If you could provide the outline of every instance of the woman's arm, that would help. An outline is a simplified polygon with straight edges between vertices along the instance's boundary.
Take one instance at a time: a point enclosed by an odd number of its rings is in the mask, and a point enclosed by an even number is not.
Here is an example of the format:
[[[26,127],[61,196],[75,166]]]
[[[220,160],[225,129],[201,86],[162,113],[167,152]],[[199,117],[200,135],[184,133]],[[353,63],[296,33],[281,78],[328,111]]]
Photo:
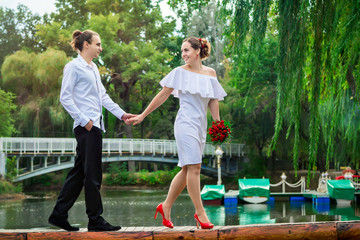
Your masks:
[[[168,98],[172,92],[173,90],[173,88],[163,87],[163,88],[153,99],[149,105],[144,111],[143,113],[133,118],[129,119],[126,123],[133,123],[133,125],[135,125],[140,124],[147,115],[148,115],[164,103]]]
[[[209,109],[213,119],[215,120],[213,121],[220,121],[219,108],[219,106],[218,99],[211,99],[209,102],[208,107],[209,105]]]

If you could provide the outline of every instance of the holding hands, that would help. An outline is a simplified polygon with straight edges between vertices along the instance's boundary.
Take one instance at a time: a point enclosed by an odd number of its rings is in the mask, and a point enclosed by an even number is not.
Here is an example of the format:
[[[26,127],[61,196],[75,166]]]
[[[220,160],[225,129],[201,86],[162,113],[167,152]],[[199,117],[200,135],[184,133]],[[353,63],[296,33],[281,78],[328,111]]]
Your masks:
[[[127,125],[131,123],[130,121],[129,123],[129,119],[136,117],[137,117],[137,115],[128,113],[124,113],[126,114],[123,114],[122,118],[121,118]]]
[[[144,119],[146,117],[142,115],[144,114],[139,114],[141,115],[135,115],[132,117],[128,118],[125,122],[127,124],[133,124],[134,126],[141,123]]]
[[[142,114],[138,115],[131,115],[133,116],[127,118],[126,121],[124,120],[126,124],[130,124],[137,125],[141,123],[147,115],[148,115],[153,111],[156,109],[165,102],[172,92],[173,90],[173,88],[169,88],[165,86],[164,86],[162,90],[156,95],[149,105],[144,111]]]

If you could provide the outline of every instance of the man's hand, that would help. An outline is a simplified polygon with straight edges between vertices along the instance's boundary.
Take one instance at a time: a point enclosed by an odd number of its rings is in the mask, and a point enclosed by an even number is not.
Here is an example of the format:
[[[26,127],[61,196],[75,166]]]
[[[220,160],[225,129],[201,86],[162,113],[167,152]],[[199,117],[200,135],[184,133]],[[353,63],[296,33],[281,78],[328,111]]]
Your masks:
[[[93,126],[93,121],[91,120],[85,125],[85,129],[88,131],[92,131],[91,130]]]
[[[133,125],[135,125],[139,124],[143,121],[144,117],[142,114],[140,115],[138,115],[134,117],[128,119],[126,123],[129,124],[133,123]]]
[[[127,121],[131,118],[133,118],[137,116],[138,115],[126,113],[124,114],[123,115],[121,119],[122,120],[128,125],[132,122]]]

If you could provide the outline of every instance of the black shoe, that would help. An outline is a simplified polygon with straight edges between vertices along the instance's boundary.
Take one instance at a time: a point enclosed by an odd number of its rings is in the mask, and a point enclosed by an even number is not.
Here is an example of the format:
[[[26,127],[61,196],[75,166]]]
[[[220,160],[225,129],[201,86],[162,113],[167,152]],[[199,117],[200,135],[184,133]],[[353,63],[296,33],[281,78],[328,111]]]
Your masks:
[[[95,221],[90,219],[88,225],[88,231],[116,231],[121,229],[121,227],[119,226],[114,226],[110,224],[105,220],[101,217],[100,217],[98,221]]]
[[[48,223],[52,225],[63,229],[69,231],[79,231],[79,228],[75,227],[72,227],[67,220],[62,220],[57,218],[53,216],[50,216],[48,220]]]

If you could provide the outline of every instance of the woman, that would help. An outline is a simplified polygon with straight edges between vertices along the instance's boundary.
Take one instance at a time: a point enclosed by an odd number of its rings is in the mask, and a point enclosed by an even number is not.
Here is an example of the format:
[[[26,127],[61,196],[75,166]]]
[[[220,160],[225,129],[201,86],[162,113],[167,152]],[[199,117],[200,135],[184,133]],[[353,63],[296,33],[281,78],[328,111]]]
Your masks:
[[[212,116],[215,121],[220,120],[218,100],[222,100],[227,95],[217,80],[215,70],[202,64],[202,61],[209,56],[211,48],[210,43],[204,39],[191,37],[184,40],[181,48],[182,56],[186,64],[176,68],[169,73],[160,83],[163,88],[154,98],[142,114],[128,120],[127,123],[132,123],[136,125],[142,122],[145,117],[164,103],[171,94],[180,99],[180,107],[175,122],[174,128],[179,160],[178,164],[182,169],[172,180],[166,200],[156,208],[155,219],[159,211],[162,214],[164,226],[173,228],[173,224],[170,219],[171,208],[176,199],[186,186],[195,208],[195,213],[194,217],[198,226],[199,223],[202,229],[210,229],[214,226],[209,220],[202,204],[200,193],[200,175],[202,156],[206,139],[207,121],[207,108],[209,107]]]

